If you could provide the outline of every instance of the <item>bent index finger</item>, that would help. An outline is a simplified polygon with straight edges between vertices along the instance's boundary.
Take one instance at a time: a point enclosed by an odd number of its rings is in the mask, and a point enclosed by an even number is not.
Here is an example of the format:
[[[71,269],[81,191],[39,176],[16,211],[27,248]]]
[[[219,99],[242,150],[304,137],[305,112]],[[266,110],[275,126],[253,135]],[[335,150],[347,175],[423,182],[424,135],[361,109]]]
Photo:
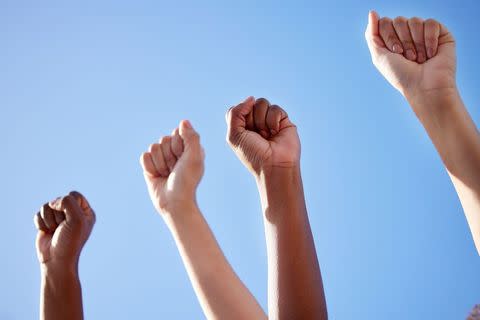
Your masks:
[[[67,223],[76,223],[81,222],[83,217],[82,210],[75,198],[71,194],[61,198],[58,198],[52,202],[49,203],[50,208],[54,210],[61,211],[65,213]]]
[[[402,54],[404,50],[402,45],[398,37],[394,28],[392,20],[385,17],[379,20],[379,32],[380,36],[383,40],[386,46],[390,51],[398,54]]]
[[[250,96],[241,103],[236,106],[229,109],[226,114],[227,130],[227,140],[232,143],[236,136],[243,131],[248,130],[253,126],[253,117],[252,113],[254,105],[255,99],[253,96]]]

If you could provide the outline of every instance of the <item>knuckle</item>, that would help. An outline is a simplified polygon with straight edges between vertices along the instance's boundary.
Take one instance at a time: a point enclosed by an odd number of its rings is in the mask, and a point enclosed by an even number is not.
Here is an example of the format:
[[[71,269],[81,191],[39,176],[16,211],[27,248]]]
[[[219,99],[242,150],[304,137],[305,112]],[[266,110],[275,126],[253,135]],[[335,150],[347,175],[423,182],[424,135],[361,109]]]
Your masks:
[[[70,192],[69,195],[77,199],[79,199],[79,200],[84,198],[83,195],[79,192],[75,190],[74,190]]]
[[[408,20],[409,24],[416,26],[421,25],[419,24],[423,24],[423,19],[419,17],[413,17]]]
[[[282,108],[280,106],[276,105],[271,105],[270,107],[271,111],[282,111]]]
[[[69,195],[62,197],[60,201],[61,206],[64,207],[64,206],[69,204],[71,203],[73,199],[71,198],[74,198],[70,195]]]
[[[270,104],[268,100],[265,98],[261,97],[256,100],[256,104],[264,104],[268,105]]]
[[[429,18],[425,20],[424,23],[425,24],[431,26],[435,26],[435,25],[439,24],[437,20],[436,22],[436,20],[432,18]]]
[[[160,144],[164,144],[170,142],[171,138],[170,136],[163,136],[160,140]]]
[[[397,17],[393,20],[393,24],[396,25],[405,25],[407,22],[407,18],[403,16],[399,16]]]
[[[379,22],[380,27],[384,27],[392,23],[392,20],[391,19],[387,17],[384,17],[380,19]]]

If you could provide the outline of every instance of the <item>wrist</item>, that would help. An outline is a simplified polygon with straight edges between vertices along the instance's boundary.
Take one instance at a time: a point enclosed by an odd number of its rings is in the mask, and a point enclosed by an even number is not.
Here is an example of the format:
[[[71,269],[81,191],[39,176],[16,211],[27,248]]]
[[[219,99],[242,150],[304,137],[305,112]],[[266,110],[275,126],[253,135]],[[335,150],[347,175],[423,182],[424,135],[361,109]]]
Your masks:
[[[190,200],[185,200],[172,202],[169,206],[165,207],[162,211],[162,216],[169,227],[170,226],[184,219],[196,214],[199,211],[197,203],[195,199],[188,199]]]
[[[300,174],[300,162],[298,161],[287,164],[281,165],[277,165],[265,166],[261,168],[256,172],[254,172],[254,176],[257,183],[265,183],[272,178],[285,177],[291,176],[295,174]]]
[[[300,165],[287,168],[281,167],[275,167],[266,172],[262,172],[256,179],[257,185],[261,200],[262,205],[262,209],[264,216],[270,223],[277,224],[281,222],[291,221],[297,218],[306,211],[303,193],[303,188]]]
[[[458,90],[456,86],[429,90],[414,93],[410,92],[405,94],[405,97],[411,106],[413,110],[420,119],[430,116],[430,115],[443,112],[448,111],[450,106],[455,106],[460,97]]]
[[[40,265],[42,278],[55,280],[56,279],[60,280],[67,279],[78,279],[78,262],[61,262],[49,261]]]
[[[257,184],[265,184],[274,179],[276,180],[280,179],[282,180],[291,178],[295,176],[300,176],[300,163],[297,163],[286,166],[273,166],[264,168],[257,173],[255,177]]]

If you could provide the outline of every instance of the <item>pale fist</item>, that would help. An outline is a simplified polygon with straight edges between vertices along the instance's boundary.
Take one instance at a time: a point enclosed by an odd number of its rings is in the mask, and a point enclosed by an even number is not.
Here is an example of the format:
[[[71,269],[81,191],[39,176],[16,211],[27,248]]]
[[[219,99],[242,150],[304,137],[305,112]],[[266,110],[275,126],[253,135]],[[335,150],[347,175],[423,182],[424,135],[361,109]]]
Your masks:
[[[296,127],[290,121],[287,114],[283,109],[276,105],[272,105],[265,99],[261,98],[256,100],[252,97],[248,97],[245,101],[234,107],[230,108],[226,115],[228,128],[227,131],[227,141],[240,159],[244,164],[254,175],[259,176],[262,172],[266,173],[270,172],[272,168],[291,168],[299,165],[300,157],[300,143]]]
[[[151,199],[158,212],[169,213],[179,207],[196,203],[195,200],[196,189],[202,177],[204,170],[204,152],[200,142],[200,137],[188,121],[181,121],[179,128],[175,129],[171,136],[166,136],[161,139],[159,143],[152,144],[148,152],[143,153],[140,160]]]
[[[456,88],[456,64],[455,41],[450,32],[441,24],[433,19],[423,20],[419,18],[407,19],[403,17],[398,17],[392,20],[386,17],[379,19],[377,12],[370,12],[368,25],[365,34],[372,58],[373,63],[387,80],[408,99],[413,98],[418,95]]]
[[[81,250],[88,239],[94,225],[96,219],[95,214],[85,197],[77,192],[73,191],[68,195],[57,199],[43,205],[39,212],[35,215],[34,220],[36,226],[38,230],[36,241],[37,254],[40,262],[45,265],[50,265],[70,267],[75,267],[78,262]]]

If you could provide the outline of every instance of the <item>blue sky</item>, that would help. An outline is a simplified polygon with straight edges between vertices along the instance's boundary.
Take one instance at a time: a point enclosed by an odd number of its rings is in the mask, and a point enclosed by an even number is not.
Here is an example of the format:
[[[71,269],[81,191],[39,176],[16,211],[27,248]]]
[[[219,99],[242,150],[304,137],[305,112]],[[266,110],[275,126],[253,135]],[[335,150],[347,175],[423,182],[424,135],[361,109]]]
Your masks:
[[[97,214],[97,224],[81,258],[81,274],[86,319],[199,319],[203,316],[169,232],[151,205],[138,162],[139,154],[162,135],[169,134],[181,119],[190,119],[201,134],[206,154],[206,172],[198,193],[198,201],[228,259],[265,309],[267,297],[266,252],[259,201],[254,181],[226,145],[224,111],[249,95],[264,96],[285,108],[299,128],[302,144],[302,168],[309,212],[323,276],[331,319],[463,319],[480,297],[480,259],[475,250],[459,201],[435,150],[403,98],[380,75],[372,65],[363,34],[369,9],[376,8],[381,15],[435,17],[449,27],[458,41],[458,82],[464,99],[477,125],[480,121],[478,79],[480,73],[478,31],[480,27],[478,1],[264,1],[169,1],[0,1],[0,135],[2,151],[0,159],[0,194],[3,210],[0,237],[0,319],[32,319],[38,316],[39,270],[34,248],[35,231],[31,219],[42,203],[76,188],[88,197]]]

